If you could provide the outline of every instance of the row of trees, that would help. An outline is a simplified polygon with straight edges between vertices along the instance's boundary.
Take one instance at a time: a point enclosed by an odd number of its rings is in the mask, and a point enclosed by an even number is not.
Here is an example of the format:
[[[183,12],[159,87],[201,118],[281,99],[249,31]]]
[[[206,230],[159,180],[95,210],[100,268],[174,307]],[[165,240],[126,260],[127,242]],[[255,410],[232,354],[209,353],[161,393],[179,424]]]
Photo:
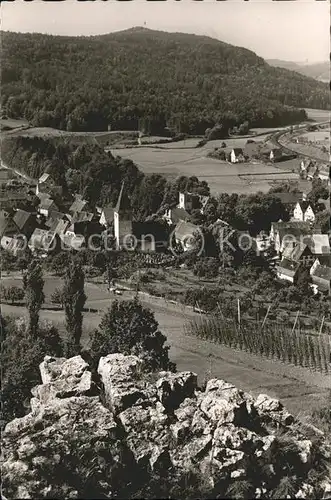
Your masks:
[[[273,359],[278,359],[285,363],[290,363],[298,366],[307,367],[313,370],[328,374],[331,370],[330,362],[331,358],[329,335],[310,335],[289,330],[278,325],[276,326],[269,325],[264,330],[261,324],[257,324],[243,323],[239,325],[233,321],[224,319],[224,317],[219,317],[215,316],[210,318],[197,320],[190,322],[188,327],[187,332],[201,338],[224,344],[228,346]]]
[[[144,175],[131,160],[114,157],[110,153],[106,153],[103,147],[95,143],[80,144],[73,141],[55,141],[49,138],[29,137],[5,137],[2,142],[2,156],[5,162],[16,170],[24,172],[31,177],[37,179],[43,172],[48,172],[57,184],[63,187],[64,195],[71,193],[80,193],[94,206],[95,204],[103,206],[109,204],[115,206],[122,183],[125,182],[125,192],[128,196],[134,217],[138,220],[143,220],[147,217],[158,212],[161,206],[165,207],[178,203],[178,192],[182,190],[193,191],[203,195],[209,195],[209,185],[204,181],[200,181],[195,177],[181,176],[174,181],[169,181],[161,174]]]

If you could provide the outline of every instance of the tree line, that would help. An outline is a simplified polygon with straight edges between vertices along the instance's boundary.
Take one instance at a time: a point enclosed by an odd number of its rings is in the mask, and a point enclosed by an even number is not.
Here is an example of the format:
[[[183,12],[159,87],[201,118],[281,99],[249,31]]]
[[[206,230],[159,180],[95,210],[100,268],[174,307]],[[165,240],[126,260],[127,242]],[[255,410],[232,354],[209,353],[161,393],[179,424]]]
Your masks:
[[[300,74],[279,68],[271,67],[261,58],[251,51],[226,44],[212,38],[185,34],[171,34],[146,30],[141,31],[129,30],[104,36],[88,37],[64,37],[6,32],[2,32],[2,110],[11,117],[25,117],[33,126],[48,126],[70,131],[103,131],[110,127],[114,130],[140,130],[157,135],[182,132],[193,134],[204,134],[206,129],[220,123],[225,131],[248,122],[252,126],[278,126],[299,122],[306,118],[305,108],[330,109],[327,84],[315,81]]]

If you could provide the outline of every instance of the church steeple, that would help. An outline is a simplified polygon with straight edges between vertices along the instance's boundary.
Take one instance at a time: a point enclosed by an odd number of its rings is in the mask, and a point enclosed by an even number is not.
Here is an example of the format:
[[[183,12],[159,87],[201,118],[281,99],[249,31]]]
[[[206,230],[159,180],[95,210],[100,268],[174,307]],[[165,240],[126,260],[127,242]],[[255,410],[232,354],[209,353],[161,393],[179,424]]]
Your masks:
[[[127,214],[131,214],[131,206],[130,201],[124,189],[125,184],[123,180],[121,187],[121,188],[117,202],[114,211],[115,212],[122,215]]]
[[[132,234],[132,222],[130,201],[124,189],[124,183],[123,181],[121,188],[116,206],[114,210],[114,233],[117,245],[119,249],[128,244],[128,240]]]

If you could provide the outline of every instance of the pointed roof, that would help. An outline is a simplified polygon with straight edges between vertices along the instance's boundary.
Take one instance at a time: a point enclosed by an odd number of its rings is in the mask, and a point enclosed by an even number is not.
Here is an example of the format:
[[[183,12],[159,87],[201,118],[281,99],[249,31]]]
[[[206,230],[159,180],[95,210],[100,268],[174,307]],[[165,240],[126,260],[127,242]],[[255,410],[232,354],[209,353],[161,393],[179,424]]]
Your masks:
[[[114,212],[119,213],[127,212],[131,212],[131,208],[130,201],[124,190],[124,183],[123,181],[121,188],[116,206],[115,207]]]

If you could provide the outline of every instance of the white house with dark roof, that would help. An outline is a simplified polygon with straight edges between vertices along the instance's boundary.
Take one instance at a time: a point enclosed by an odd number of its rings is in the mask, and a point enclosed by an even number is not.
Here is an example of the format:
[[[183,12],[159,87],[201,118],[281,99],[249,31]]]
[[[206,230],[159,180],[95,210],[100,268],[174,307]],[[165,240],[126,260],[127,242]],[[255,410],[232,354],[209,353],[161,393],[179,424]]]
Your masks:
[[[107,227],[111,226],[113,224],[114,220],[114,207],[111,205],[107,205],[101,209],[101,215],[100,213],[99,223],[104,226]]]
[[[311,267],[310,271],[310,275],[312,279],[312,287],[316,293],[318,291],[322,293],[326,293],[330,295],[331,291],[331,262],[324,264],[320,262],[323,259],[317,258]]]
[[[233,163],[244,162],[245,160],[244,153],[242,148],[233,148],[230,154],[230,159],[231,163]]]
[[[285,258],[284,257],[276,268],[276,272],[278,279],[292,283],[296,283],[295,282],[297,278],[298,272],[301,265],[299,262],[296,262]]]
[[[301,221],[314,222],[316,218],[312,207],[309,201],[298,201],[296,205],[293,212],[293,219]]]
[[[167,222],[170,225],[176,224],[180,221],[186,221],[188,220],[190,216],[188,212],[183,208],[177,207],[173,208],[171,208],[166,211],[163,217]]]
[[[51,211],[58,211],[58,208],[53,199],[47,197],[43,199],[42,199],[38,207],[38,212],[46,217],[48,217]]]

